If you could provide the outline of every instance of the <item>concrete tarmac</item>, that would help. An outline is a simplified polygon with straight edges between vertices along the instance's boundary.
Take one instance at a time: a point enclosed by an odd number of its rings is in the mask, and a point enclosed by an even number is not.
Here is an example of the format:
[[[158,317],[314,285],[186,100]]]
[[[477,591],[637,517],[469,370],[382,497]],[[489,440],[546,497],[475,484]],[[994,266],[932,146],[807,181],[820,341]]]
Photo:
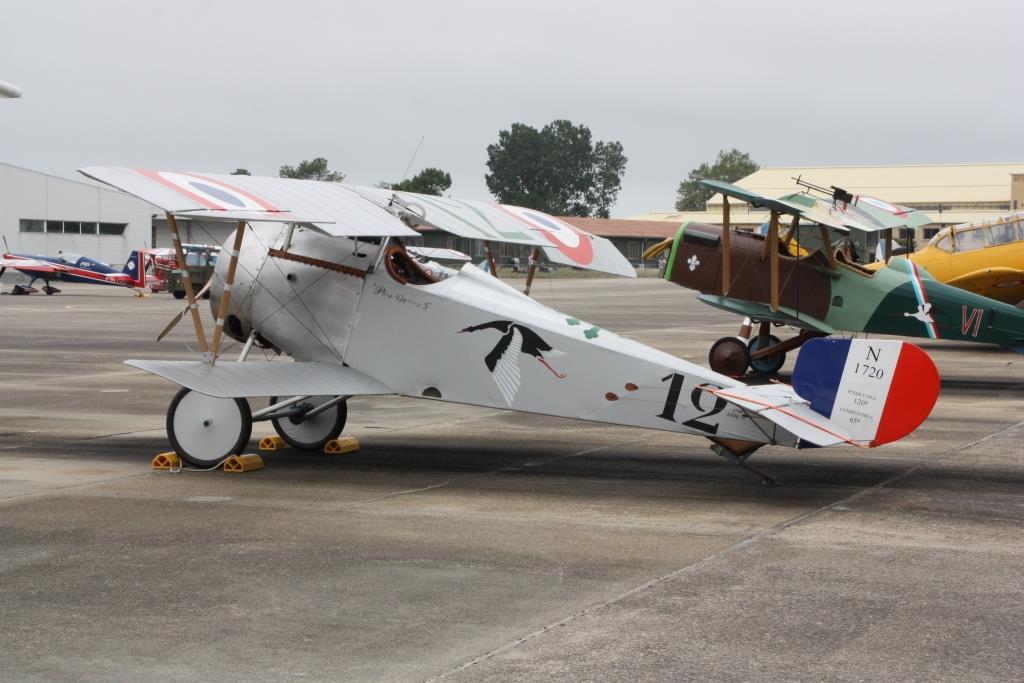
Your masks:
[[[149,458],[168,447],[163,420],[175,386],[121,364],[125,358],[190,358],[187,323],[158,345],[154,336],[182,305],[165,294],[137,300],[127,290],[72,285],[56,296],[0,297],[0,679],[49,681],[506,680],[1011,680],[1024,673],[1024,446],[1024,358],[992,348],[922,340],[943,374],[943,394],[926,425],[904,441],[873,450],[764,448],[750,461],[780,479],[776,489],[714,455],[702,438],[393,397],[351,399],[347,432],[363,442],[360,452],[339,457],[285,450],[265,455],[266,469],[246,474],[152,472]],[[737,330],[739,320],[698,303],[691,293],[658,280],[538,280],[536,298],[570,314],[702,364],[712,341]],[[257,423],[251,447],[272,427]]]

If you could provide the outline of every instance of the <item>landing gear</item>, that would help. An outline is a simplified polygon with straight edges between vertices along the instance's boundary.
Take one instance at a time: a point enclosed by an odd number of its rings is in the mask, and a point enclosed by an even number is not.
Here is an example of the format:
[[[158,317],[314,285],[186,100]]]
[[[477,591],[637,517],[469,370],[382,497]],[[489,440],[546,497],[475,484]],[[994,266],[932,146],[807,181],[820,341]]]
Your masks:
[[[174,450],[184,460],[195,467],[214,467],[229,456],[241,453],[251,437],[252,417],[249,405],[245,399],[212,397],[183,387],[177,392],[168,409],[166,427],[169,439]]]
[[[41,289],[46,295],[50,295],[61,292],[61,290],[55,287],[51,286],[47,284]]]
[[[739,377],[743,375],[749,363],[748,349],[744,340],[738,337],[723,337],[715,342],[712,346],[709,353],[709,365],[715,372],[732,377]]]
[[[781,344],[781,340],[773,335],[768,335],[766,340],[760,336],[753,337],[748,343],[749,363],[752,370],[758,374],[768,376],[776,374],[783,366],[787,356],[784,351],[771,355],[755,358],[756,352],[762,348],[769,349]]]
[[[311,396],[292,404],[271,418],[275,430],[282,439],[294,448],[314,450],[322,449],[327,442],[337,438],[343,430],[347,420],[347,397],[325,396]],[[281,400],[277,397],[270,397],[270,405],[273,406]]]
[[[186,294],[187,293],[183,290],[174,290],[172,293],[175,299],[180,300],[185,298]]]

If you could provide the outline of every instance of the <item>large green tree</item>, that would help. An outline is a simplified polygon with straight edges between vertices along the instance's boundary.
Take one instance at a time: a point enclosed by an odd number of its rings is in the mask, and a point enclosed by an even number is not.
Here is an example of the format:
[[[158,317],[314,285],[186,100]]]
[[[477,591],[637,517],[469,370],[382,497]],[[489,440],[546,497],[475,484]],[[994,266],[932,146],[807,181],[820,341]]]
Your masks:
[[[299,163],[298,166],[282,165],[279,170],[279,177],[286,178],[307,179],[334,182],[340,182],[345,179],[345,174],[340,172],[329,170],[328,162],[326,158],[318,157],[312,160],[305,160]]]
[[[377,186],[386,189],[440,196],[451,187],[452,181],[450,174],[438,168],[427,167],[411,178],[395,183],[382,182]]]
[[[714,162],[710,164],[706,162],[691,170],[685,180],[680,182],[675,207],[678,211],[700,211],[704,209],[708,200],[713,196],[714,192],[699,185],[698,180],[711,179],[732,183],[758,170],[759,166],[748,154],[734,149],[720,151]]]
[[[485,177],[489,190],[500,202],[532,208],[556,215],[594,216],[607,218],[620,190],[627,160],[620,142],[593,142],[590,128],[565,120],[555,120],[540,129],[516,122],[507,130],[499,131],[497,143],[487,146],[489,172]]]

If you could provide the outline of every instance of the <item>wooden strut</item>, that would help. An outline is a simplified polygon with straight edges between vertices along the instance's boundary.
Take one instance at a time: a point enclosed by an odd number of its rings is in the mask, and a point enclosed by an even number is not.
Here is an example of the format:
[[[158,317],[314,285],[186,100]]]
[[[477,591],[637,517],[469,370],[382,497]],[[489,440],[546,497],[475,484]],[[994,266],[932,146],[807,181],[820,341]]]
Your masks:
[[[837,265],[835,253],[826,226],[818,224],[821,240],[823,245],[823,249],[828,260],[830,267],[833,271],[837,269]]]
[[[246,222],[240,221],[236,230],[233,249],[230,253],[229,265],[219,306],[211,346],[212,355],[211,364],[215,361],[218,354],[223,333],[223,329],[231,297],[237,266],[239,254],[245,232]]]
[[[270,249],[267,256],[296,262],[359,278],[366,278],[367,271],[320,259],[291,253],[283,250],[275,249]]]
[[[778,249],[779,215],[776,211],[772,211],[770,217],[768,238],[765,243],[766,255],[770,255],[770,306],[773,311],[777,311],[779,307],[779,253]]]
[[[731,284],[731,274],[730,229],[730,206],[728,196],[723,194],[723,224],[721,244],[722,252],[722,295],[727,297]]]
[[[540,247],[534,247],[530,257],[530,263],[528,270],[524,291],[525,295],[529,296],[533,280],[540,256]]]
[[[484,241],[485,251],[491,272],[492,276],[498,278],[497,270],[494,258],[491,250],[490,241]]]
[[[166,215],[176,255],[177,263],[185,290],[187,300],[197,338],[199,349],[202,354],[206,354],[209,350],[197,304],[195,294],[185,259],[179,232],[173,214],[167,211]]]
[[[886,246],[885,251],[885,263],[888,264],[890,260],[892,254],[893,240],[893,230],[894,229],[890,228],[885,231],[885,242]]]

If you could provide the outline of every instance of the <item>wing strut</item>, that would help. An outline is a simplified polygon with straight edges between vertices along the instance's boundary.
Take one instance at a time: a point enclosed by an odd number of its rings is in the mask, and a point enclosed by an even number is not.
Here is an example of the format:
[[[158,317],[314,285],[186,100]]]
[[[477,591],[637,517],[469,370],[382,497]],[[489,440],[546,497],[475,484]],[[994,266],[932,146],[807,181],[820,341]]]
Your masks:
[[[721,245],[722,253],[722,288],[723,296],[727,296],[730,288],[731,280],[730,268],[731,264],[730,239],[730,206],[728,196],[723,194],[723,224]]]
[[[525,295],[529,296],[533,280],[540,256],[540,248],[535,246],[532,251],[524,290]]]
[[[198,308],[194,291],[181,244],[180,234],[177,227],[173,213],[167,212],[166,215],[176,255],[177,263],[181,273],[181,278],[184,285],[188,303],[196,334],[200,352],[205,356],[209,352],[202,323]]]
[[[773,312],[779,310],[779,246],[778,242],[779,234],[779,213],[773,209],[770,214],[769,230],[765,245],[765,254],[762,255],[762,260],[765,255],[770,256],[770,306]]]
[[[233,248],[230,253],[230,260],[222,295],[219,304],[212,342],[212,357],[209,361],[211,365],[215,363],[223,334],[223,328],[229,305],[237,266],[238,258],[247,222],[240,221],[236,230]]]
[[[496,264],[492,252],[490,242],[489,240],[485,240],[484,242],[486,257],[491,271],[491,275],[496,278],[499,278],[497,271]]]

